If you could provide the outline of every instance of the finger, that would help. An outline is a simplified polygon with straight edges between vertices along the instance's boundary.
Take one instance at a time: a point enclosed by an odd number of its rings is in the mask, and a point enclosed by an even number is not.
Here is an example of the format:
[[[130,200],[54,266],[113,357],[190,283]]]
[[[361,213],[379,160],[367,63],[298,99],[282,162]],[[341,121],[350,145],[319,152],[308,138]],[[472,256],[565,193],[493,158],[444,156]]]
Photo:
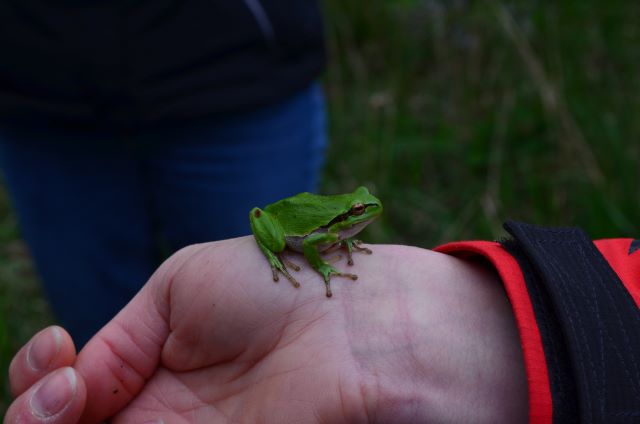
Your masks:
[[[158,269],[139,293],[102,329],[89,341],[79,354],[74,366],[83,377],[87,387],[87,402],[81,422],[99,422],[117,413],[140,392],[159,364],[161,350],[169,333],[168,280],[190,254],[194,247],[188,247],[173,255]]]
[[[39,423],[56,424],[71,424],[79,422],[86,400],[86,387],[80,375],[72,367],[63,367],[46,376],[17,398],[10,406],[4,419],[4,424],[35,424]]]
[[[75,348],[72,340],[68,333],[62,328],[57,326],[50,326],[40,331],[24,346],[18,352],[12,360],[9,369],[9,376],[11,393],[15,397],[21,394],[36,382],[49,373],[61,367],[72,365],[76,358]]]

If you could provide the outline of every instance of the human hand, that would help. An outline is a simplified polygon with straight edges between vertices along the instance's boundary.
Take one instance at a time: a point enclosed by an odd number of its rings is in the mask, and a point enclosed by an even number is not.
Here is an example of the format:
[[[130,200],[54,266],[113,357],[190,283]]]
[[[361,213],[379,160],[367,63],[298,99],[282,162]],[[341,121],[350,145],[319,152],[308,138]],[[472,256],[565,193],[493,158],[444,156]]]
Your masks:
[[[251,237],[186,247],[166,261],[133,300],[76,355],[69,335],[57,327],[41,331],[15,356],[10,368],[10,385],[15,397],[4,423],[95,423],[110,418],[110,423],[149,422],[177,423],[246,422],[282,423],[291,422],[525,422],[527,414],[527,393],[521,353],[513,317],[497,276],[485,267],[426,250],[401,246],[375,245],[373,255],[358,255],[353,271],[359,275],[358,281],[333,279],[334,298],[326,299],[322,279],[307,265],[296,276],[302,287],[296,290],[286,280],[274,285],[268,265]],[[47,419],[32,412],[39,405],[57,413]],[[34,393],[49,394],[48,402],[38,401]]]

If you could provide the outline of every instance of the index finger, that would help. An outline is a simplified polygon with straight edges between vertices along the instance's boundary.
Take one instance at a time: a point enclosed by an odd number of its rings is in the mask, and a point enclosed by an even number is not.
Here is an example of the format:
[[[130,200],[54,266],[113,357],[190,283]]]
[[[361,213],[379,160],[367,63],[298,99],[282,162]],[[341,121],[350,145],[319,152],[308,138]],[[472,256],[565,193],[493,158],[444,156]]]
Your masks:
[[[21,348],[12,359],[9,368],[9,378],[10,388],[13,398],[17,397],[46,375],[59,368],[72,365],[76,359],[75,347],[70,336],[63,328],[56,326],[51,326],[42,330],[33,336],[30,341]]]

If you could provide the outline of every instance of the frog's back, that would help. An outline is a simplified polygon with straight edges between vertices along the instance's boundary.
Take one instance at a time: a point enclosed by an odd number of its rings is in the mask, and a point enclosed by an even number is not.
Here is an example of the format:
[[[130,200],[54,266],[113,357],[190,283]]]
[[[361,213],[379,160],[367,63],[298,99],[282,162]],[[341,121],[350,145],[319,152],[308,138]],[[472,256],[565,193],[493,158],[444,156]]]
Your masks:
[[[327,225],[338,215],[343,211],[349,209],[350,199],[345,196],[340,195],[332,196],[326,196],[304,192],[292,197],[283,199],[267,206],[263,209],[278,220],[287,235],[297,235],[301,236],[309,234],[311,231]]]

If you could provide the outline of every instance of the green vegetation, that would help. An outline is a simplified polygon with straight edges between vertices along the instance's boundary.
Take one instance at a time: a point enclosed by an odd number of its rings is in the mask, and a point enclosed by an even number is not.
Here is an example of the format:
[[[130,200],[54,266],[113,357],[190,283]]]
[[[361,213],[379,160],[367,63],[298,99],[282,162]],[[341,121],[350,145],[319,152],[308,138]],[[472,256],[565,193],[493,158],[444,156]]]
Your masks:
[[[382,242],[407,243],[428,247],[448,240],[478,238],[495,239],[504,235],[500,224],[506,217],[545,225],[579,225],[595,237],[638,236],[640,219],[638,183],[640,179],[640,80],[637,73],[640,68],[640,3],[583,1],[547,2],[520,1],[508,6],[499,2],[416,0],[325,0],[331,59],[325,82],[329,102],[332,144],[322,190],[328,193],[351,191],[356,185],[365,184],[385,203],[385,215],[380,223],[370,226],[364,239]],[[37,286],[5,197],[0,196],[0,375],[3,381],[9,357],[34,331],[52,321]],[[0,412],[9,397],[0,386]]]
[[[637,234],[639,218],[638,193],[640,148],[639,55],[640,30],[637,26],[640,4],[590,1],[544,2],[520,1],[509,7],[499,2],[374,1],[331,0],[326,2],[332,58],[326,80],[331,112],[332,148],[325,181],[326,192],[340,192],[364,182],[385,202],[384,226],[372,225],[370,234],[381,240],[429,246],[452,239],[501,237],[501,222],[506,218],[551,225],[582,225],[594,238]]]
[[[25,247],[20,240],[15,219],[9,208],[9,203],[5,193],[0,190],[0,416],[3,416],[10,399],[8,389],[6,374],[10,359],[20,346],[28,340],[39,329],[52,323],[52,318],[35,277],[34,272]]]

